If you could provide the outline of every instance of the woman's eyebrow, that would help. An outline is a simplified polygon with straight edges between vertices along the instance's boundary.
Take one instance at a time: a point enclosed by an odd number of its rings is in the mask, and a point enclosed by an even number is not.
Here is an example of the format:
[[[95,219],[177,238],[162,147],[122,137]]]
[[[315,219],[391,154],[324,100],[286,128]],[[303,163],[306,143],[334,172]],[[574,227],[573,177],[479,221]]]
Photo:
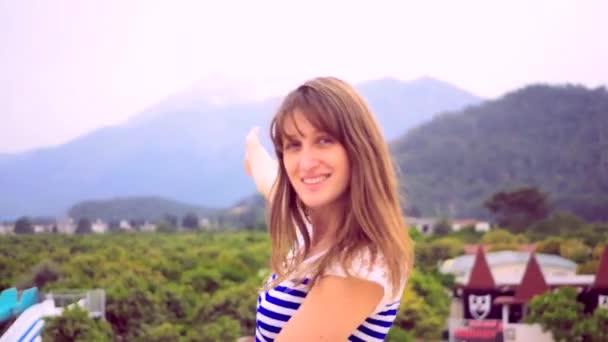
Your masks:
[[[286,139],[289,140],[295,140],[299,137],[296,135],[294,135],[286,133],[284,134]]]

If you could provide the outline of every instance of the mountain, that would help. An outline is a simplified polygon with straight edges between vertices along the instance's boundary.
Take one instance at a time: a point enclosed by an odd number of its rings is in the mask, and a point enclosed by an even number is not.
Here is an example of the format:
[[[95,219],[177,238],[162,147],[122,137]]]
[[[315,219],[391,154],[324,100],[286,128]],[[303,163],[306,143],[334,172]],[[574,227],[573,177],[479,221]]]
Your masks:
[[[268,129],[269,121],[281,98],[272,98],[265,101],[247,102],[239,95],[223,97],[229,103],[213,101],[215,92],[207,94],[204,87],[199,86],[174,94],[136,116],[124,125],[100,128],[63,145],[18,154],[5,161],[0,169],[0,218],[15,219],[19,216],[63,215],[70,206],[83,200],[125,197],[157,196],[208,207],[226,207],[255,192],[255,188],[243,170],[244,137],[252,126],[262,126],[262,143],[270,148]],[[429,77],[408,82],[386,78],[357,85],[376,113],[388,139],[395,138],[414,126],[430,119],[437,113],[448,110],[458,110],[464,106],[479,103],[481,99],[458,88]],[[226,86],[221,86],[221,93],[225,94]]]
[[[356,87],[364,95],[382,126],[386,140],[392,140],[404,134],[408,128],[412,128],[426,121],[439,112],[462,109],[469,105],[477,104],[481,102],[479,97],[448,83],[427,76],[405,83],[393,78],[388,78],[367,82]]]
[[[227,77],[223,75],[212,74],[206,76],[198,81],[190,87],[176,93],[170,95],[156,104],[131,118],[128,123],[132,125],[137,125],[142,123],[171,113],[190,110],[207,110],[222,106],[255,102],[259,96],[260,90],[252,84],[247,84],[236,79]]]
[[[528,185],[536,186],[547,194],[553,209],[566,209],[591,220],[608,220],[608,93],[605,88],[589,89],[574,85],[552,86],[536,84],[511,92],[498,99],[485,102],[460,111],[442,114],[408,132],[403,137],[391,142],[391,149],[399,165],[407,201],[424,215],[447,215],[459,217],[488,215],[481,204],[495,192]]]
[[[82,218],[97,219],[101,219],[107,222],[113,220],[132,219],[137,220],[156,221],[161,219],[167,214],[175,215],[181,218],[189,213],[193,213],[203,217],[209,216],[219,211],[213,209],[158,197],[127,197],[101,200],[89,200],[77,203],[69,209],[68,215],[76,220]]]
[[[224,226],[236,228],[254,228],[264,221],[266,200],[260,195],[254,195],[242,199],[233,205],[225,208],[209,208],[160,197],[125,197],[97,200],[88,200],[76,203],[68,211],[68,216],[76,220],[86,218],[94,220],[101,219],[107,222],[126,220],[140,222],[158,222],[164,219],[169,215],[176,217],[180,223],[187,214],[194,214],[209,221],[209,223],[216,224],[220,223]]]

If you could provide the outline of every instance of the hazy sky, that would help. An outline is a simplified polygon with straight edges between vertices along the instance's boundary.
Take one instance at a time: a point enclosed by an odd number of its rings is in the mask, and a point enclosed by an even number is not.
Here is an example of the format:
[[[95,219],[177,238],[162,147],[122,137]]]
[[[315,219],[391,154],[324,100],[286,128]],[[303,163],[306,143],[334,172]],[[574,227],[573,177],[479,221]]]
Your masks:
[[[0,152],[16,152],[42,146],[63,143],[99,126],[120,123],[168,95],[199,82],[226,83],[247,89],[252,86],[263,96],[284,92],[285,88],[310,76],[332,74],[354,82],[386,76],[407,80],[427,75],[450,82],[482,96],[495,97],[531,82],[578,83],[593,87],[608,83],[608,1],[553,0],[497,1],[358,1],[327,0],[319,1],[231,1],[71,0],[0,0]]]

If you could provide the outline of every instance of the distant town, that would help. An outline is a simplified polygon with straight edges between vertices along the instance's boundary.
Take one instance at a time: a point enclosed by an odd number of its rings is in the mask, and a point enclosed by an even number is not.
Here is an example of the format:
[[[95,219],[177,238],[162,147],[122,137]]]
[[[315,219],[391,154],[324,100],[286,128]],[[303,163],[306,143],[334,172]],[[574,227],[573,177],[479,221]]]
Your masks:
[[[223,225],[208,218],[190,214],[183,217],[181,221],[175,215],[168,215],[163,219],[156,221],[125,219],[108,221],[100,219],[91,220],[83,218],[77,220],[70,217],[66,217],[58,219],[31,219],[23,217],[14,222],[8,222],[0,223],[0,234],[4,235],[13,234],[39,234],[48,233],[77,234],[92,233],[101,234],[111,232],[147,232],[166,231],[167,226],[172,227],[173,231],[214,230]],[[490,222],[474,219],[461,219],[449,220],[438,217],[407,217],[406,220],[410,226],[416,228],[422,235],[432,235],[441,230],[446,233],[459,231],[467,229],[480,233],[487,232],[492,228]]]

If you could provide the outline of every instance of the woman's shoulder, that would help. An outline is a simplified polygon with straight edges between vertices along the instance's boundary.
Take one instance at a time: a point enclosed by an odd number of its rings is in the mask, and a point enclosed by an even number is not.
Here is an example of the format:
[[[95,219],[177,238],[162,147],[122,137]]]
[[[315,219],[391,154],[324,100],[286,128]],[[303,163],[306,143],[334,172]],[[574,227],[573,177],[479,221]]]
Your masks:
[[[370,279],[383,280],[384,278],[388,279],[388,268],[385,262],[384,256],[380,253],[372,253],[369,248],[364,248],[350,254],[346,260],[336,260],[330,264],[326,271],[338,275],[342,274],[364,279]]]
[[[344,263],[336,261],[330,264],[325,271],[323,275],[332,275],[344,277],[352,277],[373,282],[378,284],[384,289],[384,296],[381,305],[397,301],[401,298],[406,282],[404,278],[399,289],[395,292],[391,284],[391,280],[389,274],[390,270],[382,253],[374,253],[368,248],[364,248],[352,254],[348,263]]]

